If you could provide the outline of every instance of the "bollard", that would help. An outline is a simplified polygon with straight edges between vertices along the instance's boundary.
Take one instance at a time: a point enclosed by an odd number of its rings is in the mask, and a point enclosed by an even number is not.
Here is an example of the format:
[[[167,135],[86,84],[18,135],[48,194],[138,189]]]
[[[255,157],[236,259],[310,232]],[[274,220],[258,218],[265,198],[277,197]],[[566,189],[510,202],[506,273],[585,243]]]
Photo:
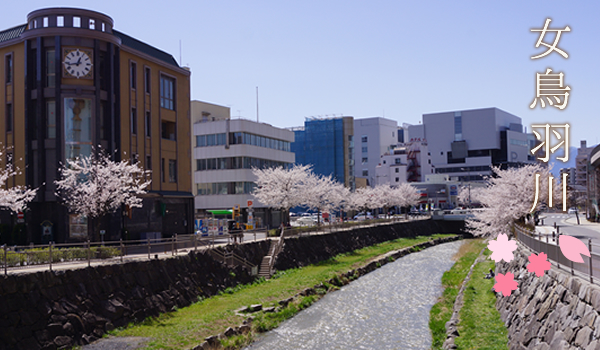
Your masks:
[[[52,242],[49,242],[49,270],[52,271]]]
[[[177,245],[178,241],[178,236],[175,232],[174,241],[175,241],[174,250],[175,254],[177,254],[178,244]]]
[[[124,248],[122,239],[120,239],[120,247],[121,263],[123,263]]]
[[[197,251],[197,235],[195,235],[193,236],[194,240],[194,251]]]
[[[171,240],[172,242],[171,246],[172,250],[172,256],[176,255],[175,254],[175,252],[174,243],[175,245],[176,233],[175,236],[173,236]]]
[[[150,261],[151,257],[151,253],[150,238],[147,238],[147,242],[148,254],[148,258]]]
[[[588,248],[590,252],[589,263],[590,261],[589,267],[590,283],[593,283],[593,273],[592,262],[593,258],[592,251],[592,247],[591,238],[588,238]]]
[[[573,261],[570,262],[571,267],[570,265],[571,269],[571,274],[574,275],[573,265]]]
[[[87,253],[88,263],[88,267],[92,266],[91,265],[91,253],[90,249],[91,249],[90,245],[90,241],[88,238],[87,245]]]
[[[7,244],[3,245],[4,255],[4,265],[5,279],[7,276]]]

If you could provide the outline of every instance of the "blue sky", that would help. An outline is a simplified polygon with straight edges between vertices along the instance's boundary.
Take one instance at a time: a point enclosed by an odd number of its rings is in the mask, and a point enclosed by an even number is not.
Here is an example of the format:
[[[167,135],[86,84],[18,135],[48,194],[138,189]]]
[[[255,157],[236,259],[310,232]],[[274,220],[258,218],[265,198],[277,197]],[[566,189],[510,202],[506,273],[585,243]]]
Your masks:
[[[418,123],[424,113],[488,107],[497,107],[521,117],[525,126],[540,123],[571,123],[571,146],[577,146],[582,138],[593,144],[600,142],[600,118],[596,101],[600,100],[600,74],[596,68],[600,57],[599,2],[539,1],[295,1],[172,1],[162,2],[112,1],[39,1],[13,2],[0,13],[0,27],[5,28],[24,23],[28,12],[44,7],[65,6],[86,8],[102,12],[114,18],[115,28],[172,54],[179,60],[179,42],[182,41],[182,63],[192,69],[192,98],[232,107],[232,116],[256,119],[256,86],[259,87],[260,121],[283,127],[302,125],[306,116],[349,115],[357,118],[381,116],[400,122]],[[565,74],[565,84],[572,88],[568,107],[563,112],[551,107],[529,109],[535,93],[535,73],[544,73],[547,67]],[[563,34],[559,46],[571,56],[567,60],[555,53],[537,60],[529,59],[544,50],[534,46],[539,34],[530,32],[534,28],[541,28],[548,17],[552,18],[551,28],[571,27],[571,32]]]

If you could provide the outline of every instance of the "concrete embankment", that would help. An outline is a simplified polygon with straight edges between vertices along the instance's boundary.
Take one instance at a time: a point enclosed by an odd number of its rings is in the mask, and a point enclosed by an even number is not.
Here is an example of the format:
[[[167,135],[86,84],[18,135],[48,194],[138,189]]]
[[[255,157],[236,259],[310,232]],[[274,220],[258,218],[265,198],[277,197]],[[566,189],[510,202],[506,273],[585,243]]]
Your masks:
[[[216,261],[208,254],[193,252],[187,255],[171,259],[129,263],[58,272],[47,271],[20,275],[12,275],[0,280],[0,349],[57,349],[90,342],[102,336],[105,332],[133,321],[140,321],[147,317],[190,305],[201,297],[209,297],[228,287],[251,282],[254,278],[240,268],[231,269]],[[458,232],[456,227],[429,220],[358,229],[330,234],[286,239],[286,245],[278,260],[277,269],[302,266],[327,259],[338,254],[396,238],[447,232]],[[262,241],[236,246],[235,252],[256,265],[269,250],[270,241]]]
[[[509,332],[509,349],[537,349],[541,350],[556,349],[583,349],[587,350],[600,349],[600,319],[598,311],[600,307],[600,287],[559,270],[554,266],[541,277],[527,271],[528,257],[532,253],[521,245],[515,252],[515,259],[509,263],[497,264],[496,273],[513,272],[519,288],[508,297],[498,296],[496,306]]]

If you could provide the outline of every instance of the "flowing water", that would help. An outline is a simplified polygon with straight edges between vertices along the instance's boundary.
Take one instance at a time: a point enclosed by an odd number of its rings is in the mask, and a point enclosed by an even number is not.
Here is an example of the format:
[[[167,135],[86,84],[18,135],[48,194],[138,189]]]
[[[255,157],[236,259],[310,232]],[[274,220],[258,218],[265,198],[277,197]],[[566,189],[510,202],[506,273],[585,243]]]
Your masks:
[[[431,337],[428,324],[430,310],[442,292],[441,277],[453,264],[452,257],[458,250],[463,241],[457,241],[432,247],[419,252],[410,254],[364,276],[335,292],[329,294],[291,319],[282,323],[279,327],[261,336],[259,340],[247,347],[246,350],[349,349],[430,349]]]

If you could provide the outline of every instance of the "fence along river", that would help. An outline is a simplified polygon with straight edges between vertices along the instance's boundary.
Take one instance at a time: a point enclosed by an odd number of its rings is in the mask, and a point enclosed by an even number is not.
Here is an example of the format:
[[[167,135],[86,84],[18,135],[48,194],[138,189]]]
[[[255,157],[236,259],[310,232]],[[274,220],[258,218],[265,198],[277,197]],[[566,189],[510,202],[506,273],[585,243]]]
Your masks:
[[[457,241],[432,247],[416,253],[412,253],[366,275],[335,292],[331,293],[277,328],[267,333],[245,349],[250,350],[345,349],[431,349],[431,336],[428,323],[430,310],[442,292],[441,277],[453,264],[452,258],[458,251],[462,241]]]

